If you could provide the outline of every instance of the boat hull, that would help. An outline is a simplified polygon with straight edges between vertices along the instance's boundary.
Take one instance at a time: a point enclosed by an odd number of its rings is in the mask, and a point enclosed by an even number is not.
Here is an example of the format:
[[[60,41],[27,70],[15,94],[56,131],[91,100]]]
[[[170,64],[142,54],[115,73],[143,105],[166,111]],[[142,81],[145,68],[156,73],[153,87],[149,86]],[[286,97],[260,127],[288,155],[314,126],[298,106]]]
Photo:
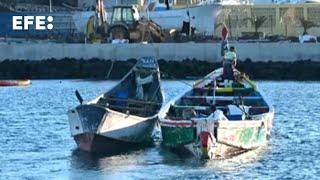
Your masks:
[[[259,117],[260,120],[227,121],[200,121],[196,122],[192,121],[183,121],[185,120],[177,121],[167,120],[163,119],[160,124],[162,133],[163,142],[162,144],[166,147],[174,149],[179,149],[183,148],[189,151],[198,158],[205,159],[215,159],[228,158],[258,148],[267,144],[271,131],[273,118],[275,112],[271,111]]]
[[[0,80],[0,86],[27,86],[31,84],[31,81],[29,80]]]
[[[130,143],[121,141],[114,139],[109,138],[98,134],[88,133],[85,133],[74,136],[74,139],[77,144],[78,148],[84,151],[88,152],[97,153],[101,153],[101,152],[109,154],[118,154],[118,153],[123,151],[124,152],[128,150],[129,149],[135,149],[139,147],[141,147],[135,143]]]
[[[111,153],[121,147],[129,147],[133,146],[144,145],[152,143],[152,133],[155,125],[158,119],[157,116],[147,118],[143,118],[131,115],[129,115],[113,111],[109,109],[104,108],[91,105],[82,105],[77,107],[77,108],[68,112],[71,133],[80,149],[85,151],[92,152],[102,152]]]

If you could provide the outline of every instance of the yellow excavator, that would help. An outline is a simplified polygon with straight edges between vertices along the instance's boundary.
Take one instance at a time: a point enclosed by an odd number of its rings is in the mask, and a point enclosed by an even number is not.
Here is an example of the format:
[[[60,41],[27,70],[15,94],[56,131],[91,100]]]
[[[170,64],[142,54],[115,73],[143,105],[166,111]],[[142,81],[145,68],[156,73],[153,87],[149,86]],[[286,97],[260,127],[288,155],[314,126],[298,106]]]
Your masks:
[[[90,17],[87,23],[85,30],[86,39],[93,43],[100,43],[105,41],[105,38],[108,32],[108,27],[106,14],[104,6],[103,0],[96,0],[96,4],[95,13],[94,15]]]
[[[93,43],[114,42],[128,42],[132,43],[141,42],[162,42],[165,40],[163,32],[160,26],[154,22],[145,18],[140,18],[138,11],[136,7],[130,5],[122,6],[114,6],[112,9],[111,20],[108,24],[105,10],[103,0],[96,0],[96,8],[95,15],[90,17],[86,27],[86,32],[85,32],[87,40]]]

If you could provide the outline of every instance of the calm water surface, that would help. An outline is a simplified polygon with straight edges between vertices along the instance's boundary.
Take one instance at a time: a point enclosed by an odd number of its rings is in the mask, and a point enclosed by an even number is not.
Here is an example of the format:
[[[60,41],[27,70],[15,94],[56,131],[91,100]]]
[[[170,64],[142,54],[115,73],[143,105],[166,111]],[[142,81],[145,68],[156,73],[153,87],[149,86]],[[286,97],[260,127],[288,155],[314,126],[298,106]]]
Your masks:
[[[232,159],[216,161],[201,161],[191,157],[181,157],[157,146],[109,157],[101,155],[95,156],[76,150],[76,146],[70,135],[66,111],[78,104],[77,100],[74,94],[75,89],[79,90],[85,100],[89,100],[113,86],[117,82],[109,81],[91,81],[69,80],[64,81],[52,80],[48,81],[34,81],[31,87],[18,87],[0,88],[0,179],[132,179],[211,179],[215,178],[230,179],[318,179],[320,174],[320,83],[314,82],[258,82],[259,87],[270,102],[275,106],[276,112],[272,138],[268,146]],[[163,87],[167,100],[189,89],[188,85],[179,81],[163,81]]]

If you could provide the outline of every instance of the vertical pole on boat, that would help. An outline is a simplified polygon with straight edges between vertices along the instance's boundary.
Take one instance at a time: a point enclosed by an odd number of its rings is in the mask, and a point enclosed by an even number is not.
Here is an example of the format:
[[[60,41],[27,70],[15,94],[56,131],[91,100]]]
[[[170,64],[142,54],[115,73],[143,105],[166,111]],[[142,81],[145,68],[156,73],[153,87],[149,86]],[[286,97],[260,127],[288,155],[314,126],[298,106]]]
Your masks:
[[[221,56],[223,57],[225,54],[225,50],[228,49],[229,44],[228,43],[228,34],[229,32],[225,24],[223,24],[222,32],[221,45]]]
[[[78,100],[81,105],[83,103],[83,99],[80,94],[78,90],[76,90],[75,93]]]
[[[271,34],[273,34],[273,26],[272,15],[270,15],[270,22],[271,26],[270,24],[271,31]]]
[[[228,14],[228,26],[230,30],[230,36],[232,39],[232,30],[231,27],[232,29],[231,22],[231,16],[232,15]]]
[[[149,12],[150,0],[145,0],[144,3],[145,8],[144,9],[147,15],[147,19],[149,22],[150,19]]]
[[[49,11],[51,14],[52,10],[52,0],[49,0]]]
[[[189,32],[188,37],[189,35],[189,41],[191,37],[191,23],[190,10],[189,5],[190,1],[189,3],[190,0],[187,0],[187,12],[189,24]]]
[[[114,61],[112,58],[111,63],[111,65],[107,74],[106,79],[109,79],[111,73],[114,65]]]
[[[225,74],[225,66],[224,61],[225,61],[224,57],[226,52],[229,50],[227,36],[228,38],[228,30],[225,24],[223,22],[223,27],[221,33],[221,57],[223,64],[222,62],[223,70],[223,78]],[[224,80],[225,82],[224,81],[225,85],[227,83],[226,81],[228,80]]]
[[[213,101],[212,102],[214,106],[215,104],[215,97],[216,83],[216,79],[214,78],[212,82],[213,84]]]

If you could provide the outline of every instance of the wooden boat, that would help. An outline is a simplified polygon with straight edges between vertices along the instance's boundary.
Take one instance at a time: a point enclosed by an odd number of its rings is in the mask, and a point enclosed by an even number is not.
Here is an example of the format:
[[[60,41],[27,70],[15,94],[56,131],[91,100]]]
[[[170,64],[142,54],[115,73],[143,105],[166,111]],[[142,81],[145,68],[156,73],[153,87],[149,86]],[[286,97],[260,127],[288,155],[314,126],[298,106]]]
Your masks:
[[[0,86],[27,86],[31,84],[31,81],[29,80],[0,80]]]
[[[236,80],[231,87],[226,87],[222,81],[223,68],[220,68],[207,75],[206,77],[196,82],[191,90],[187,92],[177,99],[171,102],[160,116],[160,123],[163,141],[162,144],[166,147],[174,149],[178,149],[182,148],[188,150],[197,157],[213,159],[226,158],[251,150],[255,149],[266,144],[270,136],[274,114],[274,109],[265,100],[253,82],[245,75],[236,70],[234,72]]]
[[[155,124],[158,120],[158,115],[163,103],[163,94],[160,85],[160,77],[159,68],[156,59],[152,58],[142,58],[137,63],[125,77],[117,85],[107,92],[87,103],[83,103],[74,109],[70,109],[68,113],[71,133],[80,149],[91,152],[113,152],[125,149],[130,146],[152,143],[152,134]],[[77,96],[82,103],[82,99],[78,94]]]

